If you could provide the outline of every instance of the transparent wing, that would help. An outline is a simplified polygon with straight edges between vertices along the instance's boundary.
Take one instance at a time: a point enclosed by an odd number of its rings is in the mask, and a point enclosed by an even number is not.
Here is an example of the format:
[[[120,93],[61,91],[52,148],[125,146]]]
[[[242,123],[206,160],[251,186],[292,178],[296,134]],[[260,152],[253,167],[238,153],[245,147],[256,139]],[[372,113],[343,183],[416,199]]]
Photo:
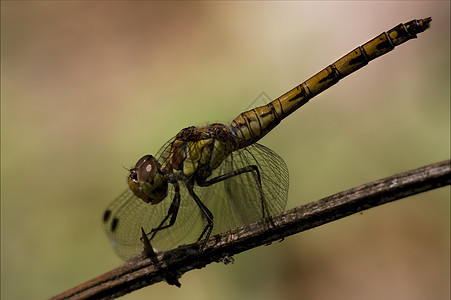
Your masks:
[[[127,259],[131,256],[140,252],[144,249],[141,240],[141,226],[148,233],[152,229],[158,227],[166,215],[173,198],[174,192],[172,186],[168,197],[158,204],[154,205],[149,204],[136,197],[130,190],[126,191],[106,210],[110,212],[108,218],[104,217],[104,226],[115,252],[123,259]],[[189,200],[189,196],[185,188],[181,187],[182,194],[182,199],[176,221],[174,225],[157,233],[150,243],[160,251],[166,251],[184,243],[196,241],[196,238],[189,238],[192,236],[196,236],[195,231],[200,231],[201,226],[200,219],[200,212],[196,204]],[[196,222],[199,223],[196,227]]]
[[[213,234],[220,233],[242,225],[251,223],[263,218],[263,206],[266,206],[266,215],[273,215],[283,211],[287,202],[289,179],[287,166],[281,157],[267,147],[256,143],[247,147],[231,153],[213,173],[210,178],[229,173],[229,172],[253,165],[257,166],[260,173],[262,186],[263,198],[263,204],[262,202],[260,189],[254,175],[249,172],[237,175],[223,181],[217,183],[202,191],[200,197],[206,206],[210,209],[214,216],[214,223]]]

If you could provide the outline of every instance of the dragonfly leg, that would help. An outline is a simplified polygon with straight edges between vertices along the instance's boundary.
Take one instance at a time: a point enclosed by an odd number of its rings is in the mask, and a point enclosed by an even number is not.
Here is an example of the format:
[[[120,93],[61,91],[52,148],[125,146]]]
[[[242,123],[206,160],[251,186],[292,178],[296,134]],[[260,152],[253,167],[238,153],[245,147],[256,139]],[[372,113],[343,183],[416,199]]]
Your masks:
[[[244,173],[248,173],[249,172],[253,174],[260,186],[261,186],[260,173],[257,166],[255,165],[249,165],[249,166],[238,169],[230,172],[210,179],[202,182],[198,182],[199,187],[200,186],[209,186],[211,185],[222,181],[233,177]]]
[[[177,180],[174,184],[174,189],[175,191],[174,198],[168,210],[167,214],[158,227],[152,229],[148,234],[152,234],[150,238],[150,240],[152,240],[156,234],[158,232],[169,227],[173,226],[176,220],[180,205],[180,188],[178,183]],[[167,225],[163,225],[169,218],[170,217],[169,223]]]
[[[145,252],[147,257],[156,257],[156,255],[155,251],[152,246],[148,237],[147,234],[143,228],[144,227],[141,227],[142,237],[140,238],[143,243],[144,247],[144,252]]]
[[[257,184],[260,195],[261,203],[262,214],[262,218],[268,217],[271,225],[274,225],[267,208],[264,197],[263,192],[261,181],[260,171],[256,165],[251,165],[244,167],[222,175],[212,178],[203,182],[198,182],[198,186],[208,186],[222,181],[244,173],[251,173],[254,177]]]
[[[198,196],[194,192],[192,184],[188,183],[187,182],[186,186],[189,192],[189,193],[201,210],[202,213],[207,222],[207,224],[199,237],[197,241],[200,241],[203,237],[205,234],[205,239],[203,243],[201,248],[203,249],[205,246],[211,234],[213,227],[213,215],[209,209],[204,205]]]

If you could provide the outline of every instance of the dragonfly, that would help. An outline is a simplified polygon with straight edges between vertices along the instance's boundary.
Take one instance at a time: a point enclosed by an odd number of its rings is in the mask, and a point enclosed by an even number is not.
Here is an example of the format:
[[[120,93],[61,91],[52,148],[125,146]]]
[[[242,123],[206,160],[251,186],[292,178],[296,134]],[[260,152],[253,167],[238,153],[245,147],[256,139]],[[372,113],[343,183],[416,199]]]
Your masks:
[[[389,52],[399,45],[416,37],[430,27],[431,17],[400,24],[379,35],[348,53],[307,80],[268,104],[241,113],[228,124],[213,123],[197,127],[192,126],[183,129],[163,146],[155,156],[144,155],[129,172],[127,180],[129,188],[118,197],[105,211],[103,217],[103,224],[115,252],[125,260],[143,250],[141,228],[145,232],[153,247],[159,251],[166,251],[184,243],[201,242],[203,248],[211,235],[219,233],[263,219],[268,226],[275,226],[270,217],[283,211],[287,202],[289,181],[288,169],[282,158],[273,151],[257,142],[289,115],[305,104],[312,98],[335,84],[343,78],[363,67],[373,60]]]

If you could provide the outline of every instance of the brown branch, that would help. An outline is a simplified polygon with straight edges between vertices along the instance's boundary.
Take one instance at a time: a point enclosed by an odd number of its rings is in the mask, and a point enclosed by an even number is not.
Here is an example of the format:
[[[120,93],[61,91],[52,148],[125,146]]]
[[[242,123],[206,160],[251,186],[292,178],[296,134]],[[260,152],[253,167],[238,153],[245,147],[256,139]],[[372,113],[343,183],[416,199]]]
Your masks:
[[[274,227],[263,226],[263,221],[253,223],[210,238],[204,250],[200,252],[198,244],[185,245],[170,251],[158,254],[149,258],[142,254],[136,255],[119,267],[63,293],[51,299],[106,299],[115,298],[154,283],[162,281],[179,286],[178,279],[187,271],[201,268],[212,262],[230,262],[233,255],[268,243],[280,240],[285,237],[344,217],[376,206],[423,192],[451,184],[451,160],[447,160],[378,180],[286,211],[273,217]]]

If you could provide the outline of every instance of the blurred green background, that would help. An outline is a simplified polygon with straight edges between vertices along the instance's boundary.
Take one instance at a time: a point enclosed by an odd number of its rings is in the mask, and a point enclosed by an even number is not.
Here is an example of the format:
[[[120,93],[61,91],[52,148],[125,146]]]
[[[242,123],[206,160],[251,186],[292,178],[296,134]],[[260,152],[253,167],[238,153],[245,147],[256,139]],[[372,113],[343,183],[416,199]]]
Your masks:
[[[322,94],[287,119],[261,141],[283,157],[290,169],[290,188],[288,209],[376,179],[450,158],[450,1],[398,2],[174,2],[2,1],[1,8],[1,299],[42,299],[50,297],[122,264],[111,248],[101,226],[101,217],[105,207],[126,188],[126,167],[130,167],[144,154],[155,153],[164,142],[186,126],[229,121],[244,110],[262,91],[275,98],[366,41],[400,23],[416,18],[433,17],[432,28],[357,72]],[[237,256],[233,265],[216,264],[184,274],[180,289],[160,283],[128,295],[123,299],[411,299],[450,299],[450,188],[446,187],[375,208]]]

